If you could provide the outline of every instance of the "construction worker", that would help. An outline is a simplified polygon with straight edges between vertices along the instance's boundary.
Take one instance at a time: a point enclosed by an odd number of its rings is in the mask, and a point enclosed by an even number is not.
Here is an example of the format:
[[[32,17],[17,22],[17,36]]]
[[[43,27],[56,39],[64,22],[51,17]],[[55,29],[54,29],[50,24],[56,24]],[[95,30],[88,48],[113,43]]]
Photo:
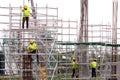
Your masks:
[[[29,42],[30,43],[27,47],[26,50],[29,54],[30,53],[34,54],[37,53],[37,46],[35,42],[34,43],[33,39],[30,39]],[[39,63],[38,55],[34,56],[33,54],[32,59],[35,60],[37,57],[37,63]]]
[[[24,24],[26,20],[26,27],[28,30],[29,22],[29,15],[31,14],[30,10],[26,4],[25,4],[22,10],[23,14],[22,27],[23,30],[24,28]]]
[[[27,47],[26,50],[30,53],[36,53],[37,49],[37,45],[36,44],[33,40],[34,39],[30,39],[29,42],[30,43]]]
[[[35,74],[33,73],[37,73],[35,65],[36,66],[38,62],[38,60],[37,55],[38,57],[37,52],[37,46],[33,39],[30,39],[29,41],[29,45],[24,49],[27,51],[28,55],[26,55],[28,59],[27,58],[28,62],[27,65],[29,65],[28,69],[32,69],[33,70],[28,72]],[[37,59],[37,63],[36,61]],[[33,79],[32,78],[32,80],[33,80]]]
[[[33,62],[33,60],[37,60],[37,64],[39,64],[39,56],[37,54],[36,55],[32,55],[33,54],[37,53],[37,50],[38,49],[36,43],[33,41],[33,39],[31,39],[29,41],[30,44],[27,46],[26,50],[29,54],[31,54],[31,55],[29,55],[29,58],[31,58]],[[36,64],[36,63],[34,63],[34,62],[32,63],[33,65]],[[31,56],[32,55],[32,56]]]
[[[97,62],[95,58],[90,64],[91,69],[92,67],[92,73],[91,71],[92,76],[93,77],[91,78],[96,77],[96,72]]]
[[[76,58],[74,56],[72,59],[72,77],[71,75],[72,79],[75,75],[77,79],[78,77],[77,73],[78,74],[77,72],[78,70],[78,65],[76,61]]]

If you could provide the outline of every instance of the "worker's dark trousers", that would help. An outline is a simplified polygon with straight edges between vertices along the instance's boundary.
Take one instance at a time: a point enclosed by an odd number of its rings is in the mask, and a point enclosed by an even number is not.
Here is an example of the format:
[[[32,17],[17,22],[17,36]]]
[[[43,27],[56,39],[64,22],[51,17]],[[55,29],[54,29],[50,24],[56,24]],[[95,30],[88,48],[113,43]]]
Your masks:
[[[71,77],[73,78],[75,74],[75,69],[72,69],[72,76]]]
[[[73,67],[72,72],[72,76],[71,76],[73,79],[74,75],[77,79],[78,77],[78,72],[79,74],[78,69],[79,68],[74,69]]]
[[[28,53],[35,54],[37,53],[37,50],[35,50]],[[39,57],[40,56],[36,55],[37,61],[37,65],[39,62]],[[29,55],[31,59],[32,59],[31,56],[32,55]]]
[[[38,51],[36,50],[32,50],[34,51],[28,52],[34,54]]]
[[[92,77],[96,77],[96,68],[92,68]]]
[[[22,25],[22,29],[24,29],[24,24],[26,20],[26,27],[28,30],[29,23],[28,25],[29,21],[29,17],[23,17]]]

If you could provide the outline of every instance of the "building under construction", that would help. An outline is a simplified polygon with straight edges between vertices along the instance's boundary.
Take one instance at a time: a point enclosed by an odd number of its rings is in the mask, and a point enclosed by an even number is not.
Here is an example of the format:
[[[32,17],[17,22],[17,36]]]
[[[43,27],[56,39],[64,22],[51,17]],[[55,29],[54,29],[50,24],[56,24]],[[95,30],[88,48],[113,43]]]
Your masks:
[[[66,20],[60,19],[58,17],[58,8],[50,7],[49,6],[39,7],[39,5],[35,5],[33,4],[33,0],[31,0],[31,4],[32,14],[36,16],[30,16],[29,27],[29,29],[22,29],[22,6],[18,7],[14,7],[10,5],[7,7],[3,6],[0,6],[0,10],[3,11],[9,12],[5,14],[0,14],[1,19],[2,18],[6,18],[8,20],[4,21],[1,21],[0,24],[2,26],[7,26],[8,28],[0,31],[2,35],[0,39],[1,43],[0,62],[0,80],[75,80],[90,80],[91,78],[91,69],[89,66],[90,61],[95,58],[96,58],[98,63],[97,70],[97,80],[120,80],[119,61],[119,50],[120,45],[118,41],[119,41],[119,32],[120,28],[117,27],[117,16],[118,4],[117,0],[113,0],[113,21],[112,25],[108,24],[88,24],[88,0],[81,0],[81,16],[80,23],[78,23],[79,21]],[[71,64],[71,59],[73,56],[77,58],[77,62],[79,65],[79,72],[78,70],[79,77],[77,78],[71,78],[72,73]],[[26,48],[29,43],[29,39],[33,39],[37,45],[38,47],[38,52],[35,54],[29,54],[22,48]],[[29,55],[36,56],[32,61],[28,57]]]

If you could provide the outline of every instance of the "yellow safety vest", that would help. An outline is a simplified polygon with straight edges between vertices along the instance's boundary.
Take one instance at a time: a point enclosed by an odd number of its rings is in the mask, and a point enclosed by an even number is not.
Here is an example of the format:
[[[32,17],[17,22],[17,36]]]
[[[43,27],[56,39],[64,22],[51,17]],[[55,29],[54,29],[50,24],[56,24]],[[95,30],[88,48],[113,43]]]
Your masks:
[[[78,68],[78,64],[76,62],[72,62],[72,68],[74,69]]]
[[[92,68],[96,68],[97,66],[97,62],[96,61],[92,61],[90,64],[90,65]]]
[[[22,11],[23,13],[23,17],[29,17],[30,13],[30,9],[28,8],[27,10],[23,9]]]
[[[34,43],[32,44],[30,44],[26,49],[27,51],[32,50],[36,50],[37,49],[37,45]]]

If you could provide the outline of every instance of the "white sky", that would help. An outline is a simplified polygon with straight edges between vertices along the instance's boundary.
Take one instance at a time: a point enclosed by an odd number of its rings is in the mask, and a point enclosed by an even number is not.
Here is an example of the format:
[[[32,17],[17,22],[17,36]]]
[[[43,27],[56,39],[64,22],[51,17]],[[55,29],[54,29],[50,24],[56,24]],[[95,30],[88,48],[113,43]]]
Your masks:
[[[80,0],[33,0],[40,6],[46,6],[46,4],[50,7],[58,7],[58,12],[59,12],[58,14],[59,18],[65,19],[78,20],[79,20],[80,16]],[[99,23],[97,24],[104,23],[110,23],[112,19],[112,0],[88,0],[89,2],[89,23],[91,24],[95,23],[93,24]],[[11,5],[12,6],[16,6],[23,5],[23,0],[0,0],[0,6],[9,6],[10,3]],[[27,3],[27,0],[25,0],[25,3]]]
[[[59,19],[72,20],[78,20],[79,22],[80,18],[80,0],[34,0],[37,5],[40,6],[45,7],[47,5],[50,7],[58,7],[58,13]],[[89,2],[89,10],[88,14],[89,18],[89,24],[112,24],[112,1],[114,0],[88,0]],[[10,3],[11,5],[12,6],[22,6],[23,4],[23,0],[0,0],[0,6],[9,6]],[[119,18],[119,12],[118,13],[118,26],[120,25]],[[118,12],[119,10],[120,12],[120,5],[118,4],[119,5]],[[27,0],[25,0],[25,3],[27,3]]]

